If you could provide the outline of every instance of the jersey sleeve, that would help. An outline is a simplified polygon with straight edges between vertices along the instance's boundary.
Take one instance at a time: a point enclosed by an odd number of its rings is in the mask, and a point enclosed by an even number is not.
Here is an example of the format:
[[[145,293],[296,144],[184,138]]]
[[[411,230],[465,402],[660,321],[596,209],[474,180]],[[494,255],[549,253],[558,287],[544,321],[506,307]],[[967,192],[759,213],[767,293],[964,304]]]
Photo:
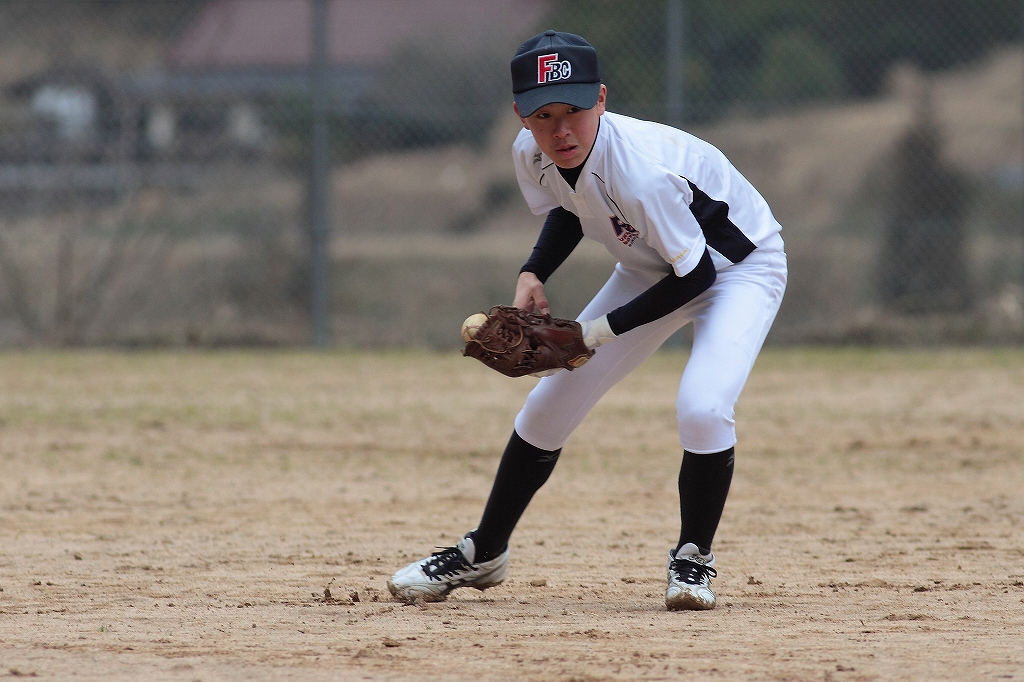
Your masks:
[[[553,209],[559,207],[560,203],[548,184],[547,171],[554,171],[553,164],[545,169],[544,164],[551,164],[543,156],[535,144],[529,131],[522,130],[513,145],[513,157],[516,176],[523,196],[534,215],[544,215]]]
[[[689,208],[694,196],[686,179],[665,170],[649,175],[634,187],[629,205],[631,214],[626,216],[639,231],[644,241],[660,255],[672,268],[676,275],[682,277],[694,270],[704,255],[707,246],[703,231]]]

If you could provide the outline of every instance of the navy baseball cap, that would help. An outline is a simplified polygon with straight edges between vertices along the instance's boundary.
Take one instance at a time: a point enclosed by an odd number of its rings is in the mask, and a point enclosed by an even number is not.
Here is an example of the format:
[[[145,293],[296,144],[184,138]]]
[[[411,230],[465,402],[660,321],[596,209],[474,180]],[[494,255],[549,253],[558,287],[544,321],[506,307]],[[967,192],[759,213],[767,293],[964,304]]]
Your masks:
[[[601,84],[596,51],[584,38],[574,34],[549,30],[528,40],[520,46],[511,62],[511,66],[514,100],[520,115],[527,117],[543,106],[553,103],[563,103],[589,110],[596,105]]]

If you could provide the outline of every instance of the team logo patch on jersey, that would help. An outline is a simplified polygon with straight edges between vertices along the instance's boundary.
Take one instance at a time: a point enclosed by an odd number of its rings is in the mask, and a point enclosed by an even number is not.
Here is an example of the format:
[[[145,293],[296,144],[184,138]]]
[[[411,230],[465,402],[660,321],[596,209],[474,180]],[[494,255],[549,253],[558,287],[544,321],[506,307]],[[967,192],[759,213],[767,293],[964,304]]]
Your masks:
[[[618,240],[626,246],[630,248],[636,240],[640,236],[638,231],[630,225],[621,221],[615,216],[611,216],[610,220]]]
[[[554,82],[567,79],[571,76],[572,70],[570,61],[558,61],[558,53],[552,54],[542,55],[538,56],[538,85]]]

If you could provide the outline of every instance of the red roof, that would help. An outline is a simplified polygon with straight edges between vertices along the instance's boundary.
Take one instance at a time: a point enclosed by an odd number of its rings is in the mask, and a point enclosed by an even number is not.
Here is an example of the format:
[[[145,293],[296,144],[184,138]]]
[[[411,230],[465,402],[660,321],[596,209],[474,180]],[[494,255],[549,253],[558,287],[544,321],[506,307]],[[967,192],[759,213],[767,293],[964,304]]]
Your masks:
[[[551,4],[551,0],[332,0],[328,14],[330,59],[333,63],[372,66],[403,40],[436,30],[451,33],[458,30],[485,31],[499,26],[504,30],[527,32],[533,30]],[[270,66],[291,67],[308,64],[311,58],[312,0],[211,0],[187,28],[169,54],[173,66],[189,68]]]

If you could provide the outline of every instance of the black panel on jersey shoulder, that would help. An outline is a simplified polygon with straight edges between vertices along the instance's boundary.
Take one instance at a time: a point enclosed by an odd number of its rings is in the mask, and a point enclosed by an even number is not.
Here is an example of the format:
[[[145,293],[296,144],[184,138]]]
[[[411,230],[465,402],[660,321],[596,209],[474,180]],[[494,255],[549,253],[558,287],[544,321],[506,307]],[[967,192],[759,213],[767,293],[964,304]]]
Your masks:
[[[693,199],[690,205],[690,210],[703,231],[707,244],[734,263],[739,263],[755,250],[756,246],[746,236],[729,218],[729,205],[725,202],[712,199],[692,182],[684,177],[693,193]]]

